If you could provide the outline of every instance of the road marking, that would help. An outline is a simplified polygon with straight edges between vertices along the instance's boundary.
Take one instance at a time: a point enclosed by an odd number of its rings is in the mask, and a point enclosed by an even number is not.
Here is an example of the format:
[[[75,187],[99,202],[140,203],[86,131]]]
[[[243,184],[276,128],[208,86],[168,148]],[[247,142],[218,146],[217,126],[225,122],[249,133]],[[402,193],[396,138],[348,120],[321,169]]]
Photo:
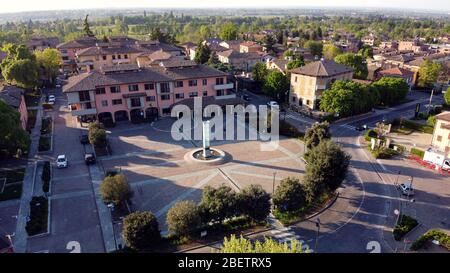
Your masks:
[[[77,241],[71,241],[67,243],[66,248],[68,250],[70,250],[69,254],[70,253],[81,253],[81,246],[79,242]]]

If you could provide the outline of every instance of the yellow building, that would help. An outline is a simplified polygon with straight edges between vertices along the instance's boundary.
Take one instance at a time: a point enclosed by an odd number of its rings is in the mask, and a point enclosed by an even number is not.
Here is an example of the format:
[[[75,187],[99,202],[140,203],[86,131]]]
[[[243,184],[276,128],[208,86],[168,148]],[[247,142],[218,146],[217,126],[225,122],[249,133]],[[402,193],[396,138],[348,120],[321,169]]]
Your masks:
[[[353,76],[353,69],[344,65],[335,63],[333,60],[321,60],[319,61],[313,62],[301,67],[291,70],[290,92],[289,101],[290,105],[303,106],[313,109],[318,109],[321,97],[323,91],[330,88],[332,83],[337,80],[351,80]]]
[[[441,152],[445,153],[447,157],[450,157],[450,111],[446,111],[436,116],[436,124],[434,130],[432,142],[432,146]]]

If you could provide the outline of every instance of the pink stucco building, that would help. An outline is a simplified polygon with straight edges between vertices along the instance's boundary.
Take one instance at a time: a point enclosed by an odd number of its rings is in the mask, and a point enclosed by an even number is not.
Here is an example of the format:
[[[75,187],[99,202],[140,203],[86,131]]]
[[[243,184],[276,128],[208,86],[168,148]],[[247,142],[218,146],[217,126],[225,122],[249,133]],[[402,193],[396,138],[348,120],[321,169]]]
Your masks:
[[[170,115],[171,108],[174,104],[197,97],[201,97],[217,99],[233,97],[233,83],[228,83],[227,78],[228,74],[204,65],[199,65],[192,61],[184,60],[170,60],[161,62],[160,67],[140,67],[136,65],[118,65],[110,67],[103,67],[98,70],[94,70],[69,78],[69,83],[62,88],[68,99],[68,103],[72,111],[72,115],[78,117],[89,116],[97,118],[101,121],[109,120],[115,122],[125,120],[130,120],[134,117],[153,118],[160,116]]]

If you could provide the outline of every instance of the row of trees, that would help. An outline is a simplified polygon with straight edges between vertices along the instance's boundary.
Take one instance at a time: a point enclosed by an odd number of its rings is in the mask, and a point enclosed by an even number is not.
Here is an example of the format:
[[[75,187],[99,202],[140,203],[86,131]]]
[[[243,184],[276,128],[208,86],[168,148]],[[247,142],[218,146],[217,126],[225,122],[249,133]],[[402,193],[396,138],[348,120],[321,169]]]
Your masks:
[[[236,193],[228,186],[223,185],[217,188],[205,187],[201,201],[198,205],[192,201],[182,201],[175,203],[168,212],[166,221],[168,226],[168,230],[174,235],[180,237],[191,237],[210,224],[220,224],[228,219],[245,216],[252,221],[257,222],[265,220],[270,212],[270,195],[262,189],[261,185],[252,185],[238,193]],[[160,242],[161,238],[158,221],[152,213],[148,212],[136,212],[129,215],[124,219],[123,234],[124,239],[127,246],[135,250],[143,250],[151,248]],[[129,198],[131,194],[122,174],[106,178],[101,187],[102,196],[105,191],[104,188],[109,188],[111,191],[124,193],[119,198]],[[108,194],[108,196],[116,196],[110,200],[104,196],[104,200],[115,203],[119,196],[117,194]],[[116,183],[116,186],[112,186],[111,183]],[[118,183],[119,180],[123,182]]]
[[[331,88],[323,92],[320,104],[321,111],[322,110],[330,113],[337,114],[341,117],[349,116],[370,111],[374,107],[378,105],[391,105],[399,103],[406,97],[410,86],[402,79],[398,78],[384,77],[369,85],[358,83],[351,81],[337,81],[332,84]]]
[[[31,52],[25,45],[7,44],[0,50],[5,52],[6,56],[0,64],[1,73],[4,79],[8,82],[22,88],[31,89],[35,88],[39,83],[40,75],[50,83],[52,84],[57,75],[60,66],[62,61],[59,52],[55,49],[51,49],[49,48],[42,51]]]
[[[346,175],[350,160],[350,156],[343,151],[337,144],[330,140],[329,123],[317,123],[307,130],[305,136],[305,140],[308,151],[305,157],[307,163],[305,171],[305,175],[302,182],[296,178],[288,178],[281,181],[274,194],[273,201],[276,210],[283,213],[294,213],[302,209],[313,203],[321,200],[333,192],[340,186]]]

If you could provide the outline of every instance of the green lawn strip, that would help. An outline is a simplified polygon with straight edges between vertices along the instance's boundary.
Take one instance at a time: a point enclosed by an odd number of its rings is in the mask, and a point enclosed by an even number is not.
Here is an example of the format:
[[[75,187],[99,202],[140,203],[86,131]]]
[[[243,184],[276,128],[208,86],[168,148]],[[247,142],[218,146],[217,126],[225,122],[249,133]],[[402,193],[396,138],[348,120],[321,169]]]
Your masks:
[[[276,209],[273,212],[273,214],[277,220],[278,220],[285,226],[291,225],[298,222],[304,220],[308,216],[317,211],[323,208],[331,199],[335,197],[335,194],[329,195],[325,194],[315,202],[306,205],[298,210],[290,212],[282,212]]]
[[[39,152],[48,151],[50,150],[50,137],[42,136],[41,136],[39,140],[39,143],[38,148]]]
[[[30,218],[26,225],[26,230],[29,236],[31,236],[47,232],[48,218],[48,199],[42,196],[36,197],[35,195],[30,202]]]
[[[448,250],[450,250],[450,236],[447,234],[439,230],[429,230],[424,234],[420,236],[417,240],[413,242],[411,246],[411,250],[418,250],[424,247],[426,243],[432,240],[434,240],[438,241],[440,245],[441,245]]]
[[[417,220],[409,216],[405,215],[400,215],[397,225],[395,226],[393,231],[394,237],[395,240],[399,241],[409,232],[418,225],[418,224]]]

